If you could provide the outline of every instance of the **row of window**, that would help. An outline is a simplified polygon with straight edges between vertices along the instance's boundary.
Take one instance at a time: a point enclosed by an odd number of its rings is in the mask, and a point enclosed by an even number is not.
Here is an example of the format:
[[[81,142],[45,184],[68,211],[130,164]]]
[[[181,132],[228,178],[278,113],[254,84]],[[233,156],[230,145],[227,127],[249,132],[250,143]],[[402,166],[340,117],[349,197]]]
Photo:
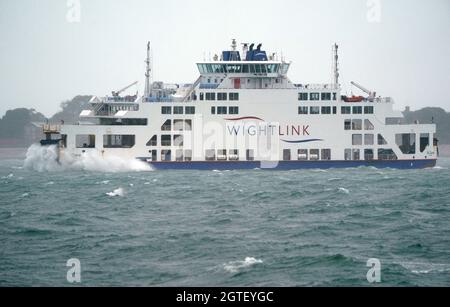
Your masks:
[[[354,107],[346,106],[342,106],[341,109],[341,114],[363,114],[363,110],[364,110],[364,114],[374,114],[374,107],[372,106],[363,106],[365,107],[359,106],[352,106]]]
[[[337,99],[336,94],[335,92],[331,93],[332,92],[325,92],[321,93],[315,92],[311,92],[313,93],[298,93],[298,100],[303,101],[309,101],[307,100],[314,101],[329,101],[333,100],[335,101]]]
[[[364,145],[374,145],[374,134],[352,134],[352,145],[358,146],[363,145],[363,139],[364,141]],[[380,145],[386,145],[387,143],[383,136],[379,133],[377,136],[377,144]]]
[[[280,64],[242,64],[244,65],[238,64],[197,64],[201,74],[224,73],[264,73],[262,74],[271,73],[275,73],[279,72],[280,68]],[[283,73],[287,70],[288,66],[283,64],[282,69]]]
[[[345,119],[344,122],[344,130],[363,130],[362,123],[363,123],[362,119]],[[364,119],[364,130],[374,130],[374,126],[370,120],[366,119]]]
[[[397,156],[396,155],[393,151],[392,149],[380,148],[377,153],[378,153],[378,160],[397,160]],[[345,149],[344,152],[344,159],[347,160],[357,160],[355,161],[361,160],[361,150],[359,149]],[[364,160],[374,160],[374,149],[364,149],[363,154],[364,152]]]
[[[107,135],[103,135],[103,148],[132,148],[135,144],[135,135],[117,135],[109,134]],[[76,135],[75,144],[77,148],[96,148],[96,135]]]
[[[217,95],[217,100],[220,101],[228,101],[226,100],[233,101],[238,101],[239,99],[239,93],[231,92],[233,93],[225,93],[219,92],[221,93],[209,92],[205,92],[207,93],[200,92],[200,101],[206,100],[207,101],[215,101],[216,99],[216,93]]]
[[[337,114],[337,107],[335,106],[321,106],[323,107],[317,106],[299,106],[298,109],[298,114],[304,115],[307,114]],[[352,108],[350,107],[341,107],[341,114],[352,114]],[[373,106],[365,106],[364,109],[364,114],[373,114],[374,111]],[[363,107],[359,106],[360,107],[353,107],[353,114],[363,114]]]
[[[161,114],[167,115],[174,114],[185,114],[190,115],[195,114],[195,107],[193,106],[184,106],[186,107],[180,106],[173,106],[175,107],[169,106],[162,106],[161,109]]]
[[[316,149],[298,149],[297,152],[297,156],[295,157],[291,157],[291,149],[284,149],[283,152],[283,160],[285,161],[296,160],[308,160],[312,161],[323,160],[331,160],[331,149],[320,149],[322,150]]]
[[[213,106],[212,108],[211,106],[211,114],[216,115],[214,114],[223,115],[229,114],[231,115],[235,115],[239,114],[239,107],[235,106],[225,107],[227,106],[216,106],[218,107]]]
[[[175,119],[172,121],[171,119],[167,119],[161,127],[161,131],[172,131],[170,130],[177,131],[191,131],[192,129],[192,120],[188,119],[185,120],[181,119]]]

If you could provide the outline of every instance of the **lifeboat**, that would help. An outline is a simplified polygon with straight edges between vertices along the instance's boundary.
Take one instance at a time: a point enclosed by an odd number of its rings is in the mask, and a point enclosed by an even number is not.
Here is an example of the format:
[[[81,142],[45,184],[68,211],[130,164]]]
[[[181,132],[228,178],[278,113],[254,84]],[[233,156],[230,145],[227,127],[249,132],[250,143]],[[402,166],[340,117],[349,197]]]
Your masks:
[[[346,102],[360,102],[364,100],[364,97],[362,96],[350,96],[352,97],[343,96],[342,99]]]

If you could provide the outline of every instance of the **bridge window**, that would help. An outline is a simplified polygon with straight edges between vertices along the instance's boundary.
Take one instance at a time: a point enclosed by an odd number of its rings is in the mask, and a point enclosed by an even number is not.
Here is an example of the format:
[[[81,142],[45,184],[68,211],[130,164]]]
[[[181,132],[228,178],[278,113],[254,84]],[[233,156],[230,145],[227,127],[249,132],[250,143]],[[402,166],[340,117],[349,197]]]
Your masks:
[[[226,101],[227,99],[227,93],[218,93],[217,96],[218,99],[216,100],[221,101]]]
[[[351,107],[347,106],[343,106],[342,108],[341,106],[341,114],[351,114]]]
[[[135,144],[135,135],[104,135],[103,138],[103,147],[106,148],[132,148]]]
[[[146,146],[157,146],[157,135],[154,135],[146,144]]]
[[[172,114],[172,109],[171,107],[163,106],[161,108],[161,113],[164,114]]]
[[[76,148],[95,148],[95,135],[76,135]]]
[[[352,137],[352,145],[362,145],[362,134],[353,134]]]
[[[161,146],[171,146],[171,135],[161,135]]]
[[[308,114],[308,107],[306,106],[302,106],[298,107],[298,114]]]
[[[227,107],[217,107],[217,114],[222,115],[226,115],[227,113]]]
[[[372,134],[365,134],[364,137],[364,145],[374,145],[374,135]]]
[[[313,101],[318,101],[320,98],[320,94],[318,93],[310,93],[310,100]]]
[[[185,109],[185,114],[190,115],[195,114],[195,107],[193,106],[186,106]]]
[[[364,114],[373,114],[374,112],[374,107],[372,106],[364,106]]]
[[[353,114],[362,114],[362,107],[360,106],[353,106]]]
[[[321,109],[321,113],[324,114],[331,114],[331,107],[322,107]]]
[[[239,107],[229,107],[229,114],[239,114]]]
[[[321,93],[321,100],[323,101],[327,101],[331,100],[331,93]]]
[[[164,131],[170,131],[172,128],[172,122],[169,118],[168,121],[167,119],[161,127],[161,130]]]
[[[298,93],[298,100],[303,101],[307,101],[308,99],[308,93]]]
[[[229,100],[232,101],[238,101],[239,99],[239,93],[229,93]]]
[[[310,114],[320,114],[320,107],[310,107]]]
[[[175,106],[173,109],[174,112],[172,113],[177,114],[183,114],[183,107],[181,106]]]
[[[308,160],[308,150],[306,149],[298,149],[298,160]]]

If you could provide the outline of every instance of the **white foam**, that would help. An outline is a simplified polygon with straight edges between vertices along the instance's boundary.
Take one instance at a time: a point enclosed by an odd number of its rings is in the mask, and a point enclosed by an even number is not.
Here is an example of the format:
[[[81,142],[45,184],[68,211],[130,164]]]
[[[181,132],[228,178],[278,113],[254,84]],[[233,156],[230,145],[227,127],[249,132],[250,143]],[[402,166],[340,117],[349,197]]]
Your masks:
[[[263,261],[259,259],[257,259],[253,257],[246,257],[244,261],[233,261],[229,262],[226,264],[224,264],[224,269],[229,272],[232,273],[236,273],[241,269],[249,267],[254,265],[257,264],[263,263]]]
[[[450,272],[450,264],[425,263],[413,262],[402,262],[398,264],[402,265],[401,266],[415,274],[426,274],[435,272],[440,273]]]
[[[116,189],[112,192],[111,192],[106,193],[106,195],[113,197],[118,196],[123,197],[125,194],[125,192],[123,188],[120,188]]]
[[[65,156],[57,163],[57,150],[56,146],[42,146],[35,144],[28,149],[24,163],[24,167],[41,172],[51,171],[80,170],[102,172],[117,172],[140,171],[151,171],[152,169],[147,163],[134,159],[126,159],[115,156],[108,156],[104,157],[96,151],[91,151],[84,154],[78,158],[73,158]]]
[[[338,191],[345,194],[349,194],[350,192],[348,189],[341,187],[337,190],[340,190]]]

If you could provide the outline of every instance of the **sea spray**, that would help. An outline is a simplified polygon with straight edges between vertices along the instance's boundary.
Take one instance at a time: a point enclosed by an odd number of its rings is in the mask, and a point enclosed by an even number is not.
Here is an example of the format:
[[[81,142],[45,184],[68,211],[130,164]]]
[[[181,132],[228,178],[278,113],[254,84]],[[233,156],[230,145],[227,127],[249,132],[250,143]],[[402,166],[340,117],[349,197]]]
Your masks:
[[[41,172],[47,172],[71,170],[79,170],[101,172],[117,172],[140,171],[151,171],[152,169],[150,165],[136,159],[126,159],[115,156],[102,156],[98,151],[90,151],[83,154],[79,157],[74,158],[69,156],[64,156],[58,161],[57,157],[58,157],[56,146],[42,146],[35,144],[28,149],[24,163],[25,168]]]

